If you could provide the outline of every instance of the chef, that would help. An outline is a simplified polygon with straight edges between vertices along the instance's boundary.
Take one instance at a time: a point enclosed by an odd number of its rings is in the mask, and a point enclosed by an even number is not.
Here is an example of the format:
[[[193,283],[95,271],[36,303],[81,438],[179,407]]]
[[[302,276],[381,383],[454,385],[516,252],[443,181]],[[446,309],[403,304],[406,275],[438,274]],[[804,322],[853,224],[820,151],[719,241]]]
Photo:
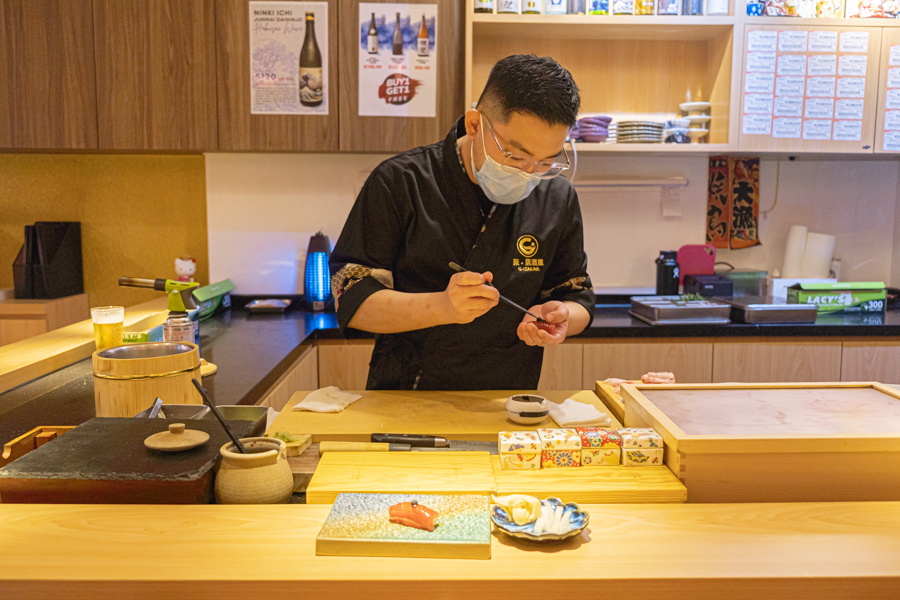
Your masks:
[[[340,327],[349,338],[359,331],[377,333],[366,389],[474,390],[479,389],[537,389],[544,346],[556,344],[584,330],[592,320],[595,299],[587,269],[581,214],[575,190],[561,174],[572,166],[564,143],[580,109],[579,91],[569,72],[550,58],[516,54],[496,63],[476,107],[460,118],[442,142],[409,150],[380,164],[365,182],[331,255],[332,288]],[[499,301],[499,292],[548,322],[539,329],[533,318]],[[456,273],[448,263],[459,263],[468,272]]]

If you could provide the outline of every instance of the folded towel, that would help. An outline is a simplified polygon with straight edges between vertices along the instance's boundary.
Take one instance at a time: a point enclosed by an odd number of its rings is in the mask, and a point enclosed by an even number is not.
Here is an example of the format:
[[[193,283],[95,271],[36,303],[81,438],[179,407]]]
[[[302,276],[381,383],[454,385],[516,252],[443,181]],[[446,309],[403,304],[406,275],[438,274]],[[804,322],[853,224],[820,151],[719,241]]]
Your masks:
[[[572,399],[567,399],[561,404],[557,404],[553,402],[549,402],[549,410],[551,418],[561,427],[578,427],[607,426],[611,424],[611,420],[606,412],[600,412],[597,408],[592,405],[579,402]]]
[[[334,386],[330,386],[312,392],[303,400],[292,408],[295,411],[330,412],[341,412],[348,406],[362,397],[361,395],[344,392]]]

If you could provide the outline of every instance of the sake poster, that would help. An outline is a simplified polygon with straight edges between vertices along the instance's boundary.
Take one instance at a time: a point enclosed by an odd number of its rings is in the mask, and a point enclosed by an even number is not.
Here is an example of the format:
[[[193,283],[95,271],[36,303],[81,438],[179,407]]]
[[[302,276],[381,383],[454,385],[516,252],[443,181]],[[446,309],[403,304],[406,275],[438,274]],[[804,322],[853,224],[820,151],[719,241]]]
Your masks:
[[[328,65],[328,17],[327,2],[274,2],[250,1],[249,5],[250,27],[250,64],[251,114],[328,115],[329,82]]]
[[[437,5],[423,4],[403,4],[359,3],[359,116],[436,117],[437,38]]]

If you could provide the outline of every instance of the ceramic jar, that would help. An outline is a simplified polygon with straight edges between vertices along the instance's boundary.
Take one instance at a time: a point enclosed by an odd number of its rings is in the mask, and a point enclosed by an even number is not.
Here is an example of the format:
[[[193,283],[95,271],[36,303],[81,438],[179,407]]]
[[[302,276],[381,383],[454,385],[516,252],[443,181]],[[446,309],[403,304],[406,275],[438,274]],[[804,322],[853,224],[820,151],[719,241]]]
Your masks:
[[[549,403],[546,398],[533,394],[518,394],[510,397],[506,403],[506,409],[508,418],[513,422],[521,424],[530,425],[537,424],[545,420],[549,414]]]
[[[243,454],[237,451],[231,441],[221,447],[222,460],[215,482],[216,502],[222,504],[264,504],[289,503],[293,489],[293,476],[286,458],[286,444],[278,439],[262,437],[242,438],[242,444],[249,453]]]

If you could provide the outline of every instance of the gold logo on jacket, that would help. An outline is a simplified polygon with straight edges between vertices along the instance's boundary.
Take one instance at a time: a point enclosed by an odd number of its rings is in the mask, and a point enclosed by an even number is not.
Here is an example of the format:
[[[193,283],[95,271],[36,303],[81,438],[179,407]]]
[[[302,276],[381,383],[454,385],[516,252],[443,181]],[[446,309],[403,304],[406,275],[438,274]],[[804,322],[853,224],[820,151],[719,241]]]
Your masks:
[[[530,235],[522,235],[517,242],[517,249],[525,258],[529,258],[535,255],[538,249],[538,242],[534,236]]]

